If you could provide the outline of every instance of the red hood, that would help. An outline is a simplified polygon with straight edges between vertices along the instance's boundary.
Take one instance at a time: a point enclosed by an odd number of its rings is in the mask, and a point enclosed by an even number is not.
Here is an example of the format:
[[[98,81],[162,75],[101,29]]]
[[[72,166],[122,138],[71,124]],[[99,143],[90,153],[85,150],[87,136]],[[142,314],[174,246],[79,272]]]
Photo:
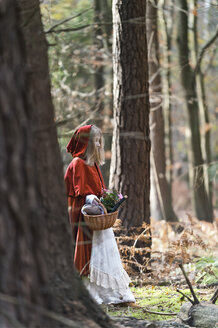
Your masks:
[[[79,157],[83,155],[84,155],[85,151],[86,151],[89,139],[90,131],[92,125],[85,125],[76,130],[74,134],[68,144],[66,148],[67,148],[67,152],[69,152],[71,153],[73,157]]]

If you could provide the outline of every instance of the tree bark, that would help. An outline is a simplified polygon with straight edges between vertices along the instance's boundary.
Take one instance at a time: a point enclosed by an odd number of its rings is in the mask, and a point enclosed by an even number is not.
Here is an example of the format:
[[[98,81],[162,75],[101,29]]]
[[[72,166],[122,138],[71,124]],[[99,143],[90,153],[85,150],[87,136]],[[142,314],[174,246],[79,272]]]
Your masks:
[[[212,222],[213,218],[209,201],[205,186],[203,170],[203,163],[199,127],[199,111],[197,102],[195,78],[194,73],[189,63],[188,27],[188,8],[186,0],[176,1],[179,8],[178,21],[178,35],[179,61],[181,69],[181,82],[183,87],[185,98],[187,111],[190,140],[190,147],[189,151],[190,155],[190,180],[195,212],[198,219],[205,220]]]
[[[150,164],[149,158],[150,150],[149,127],[149,107],[148,84],[147,48],[146,37],[146,1],[142,0],[138,1],[137,4],[129,0],[113,0],[113,24],[114,28],[113,45],[113,59],[114,81],[113,91],[114,99],[114,126],[112,146],[112,155],[110,175],[110,188],[114,187],[123,194],[127,194],[129,198],[125,205],[121,211],[124,225],[128,227],[133,226],[139,226],[144,222],[149,223],[149,205],[150,175],[149,176]]]
[[[54,113],[51,100],[48,70],[47,47],[42,27],[38,0],[24,1],[19,2],[22,19],[19,19],[16,0],[5,0],[0,3],[0,37],[1,41],[0,54],[0,131],[1,155],[0,176],[1,180],[0,189],[0,292],[0,327],[7,327],[76,327],[112,327],[109,319],[91,299],[74,270],[72,262],[72,247],[70,229],[67,217],[67,209],[63,181],[63,174],[54,121]],[[22,26],[22,31],[25,37],[24,44],[18,26]]]
[[[149,79],[151,106],[150,120],[151,140],[152,147],[151,152],[155,162],[151,165],[153,178],[153,188],[151,188],[154,192],[151,203],[151,216],[158,220],[164,219],[167,221],[177,221],[177,218],[172,206],[171,187],[166,178],[165,138],[163,110],[162,103],[162,93],[160,72],[159,51],[159,46],[157,22],[157,0],[154,4],[148,1],[147,6],[147,27],[148,43],[149,47],[148,51]]]
[[[198,58],[198,39],[197,35],[198,31],[197,16],[197,0],[190,0],[190,22],[192,27],[190,30],[190,36],[192,65],[196,68],[194,72],[195,73],[196,93],[199,109],[199,113],[201,132],[200,134],[202,155],[204,162],[203,171],[206,191],[208,196],[208,200],[212,215],[213,217],[212,194],[212,183],[209,179],[209,174],[208,170],[211,162],[210,136],[210,127],[209,116],[206,99],[204,81],[204,77],[201,70],[201,64],[197,68]]]
[[[105,84],[104,75],[104,68],[103,64],[102,51],[104,47],[103,44],[102,18],[101,7],[101,1],[103,0],[94,0],[94,44],[96,47],[96,57],[95,59],[97,63],[95,68],[94,79],[94,85],[96,92],[96,103],[99,107],[98,113],[101,117],[102,116],[102,112],[104,108],[103,96]],[[101,128],[103,123],[102,120],[101,118],[99,124]]]
[[[25,90],[26,85],[23,60],[24,52],[21,36],[18,26],[18,18],[14,0],[9,0],[0,2],[0,37],[1,41],[0,54],[0,134],[1,154],[0,177],[1,182],[0,189],[0,293],[7,295],[20,296],[20,301],[17,305],[0,299],[0,327],[12,327],[13,323],[20,321],[29,326],[48,326],[48,320],[39,316],[37,311],[28,311],[22,304],[22,299],[43,307],[50,306],[51,300],[45,298],[40,290],[44,288],[48,276],[45,259],[41,256],[45,251],[45,236],[41,208],[37,206],[39,202],[39,197],[37,190],[36,168],[34,158],[33,143],[34,139],[30,129],[30,115],[31,109],[28,105]]]
[[[112,19],[111,2],[109,4],[108,0],[102,0],[101,3],[102,22],[102,29],[104,36],[104,40],[106,44],[104,44],[105,50],[106,51],[110,53],[111,53],[111,41],[110,41],[112,34]]]
[[[94,85],[96,92],[96,103],[99,108],[96,114],[96,123],[102,130],[104,134],[105,146],[105,153],[109,153],[111,149],[111,135],[110,135],[104,131],[107,129],[107,124],[104,122],[109,122],[111,118],[112,114],[112,96],[111,98],[112,90],[112,65],[106,65],[104,61],[107,60],[108,62],[111,58],[111,44],[112,24],[112,20],[111,5],[108,4],[108,0],[94,0],[94,43],[96,47],[96,52],[99,52],[96,56],[96,61],[100,64],[95,66],[94,81]],[[107,186],[109,183],[110,159],[107,155],[105,159],[105,164],[102,168],[102,172],[104,177],[105,183]]]
[[[163,109],[165,126],[165,148],[166,164],[167,168],[166,173],[166,178],[169,185],[170,191],[170,197],[172,197],[171,192],[171,188],[173,181],[173,156],[172,133],[172,119],[171,108],[172,110],[171,101],[172,94],[171,75],[171,67],[172,61],[171,57],[172,49],[172,40],[173,22],[174,0],[172,2],[172,8],[168,17],[166,16],[165,9],[166,0],[158,1],[159,8],[158,12],[159,16],[159,28],[162,38],[162,61],[163,63],[161,73],[161,79],[163,88],[163,101],[162,105]]]
[[[38,0],[19,0],[21,20],[21,26],[24,38],[27,64],[28,101],[30,106],[34,109],[31,113],[31,125],[33,129],[38,181],[40,186],[40,192],[43,204],[43,214],[45,218],[48,243],[53,246],[49,248],[47,262],[51,267],[56,268],[50,272],[51,280],[56,279],[59,274],[60,279],[67,279],[71,274],[71,269],[67,272],[69,268],[68,264],[72,256],[72,246],[69,250],[67,243],[64,242],[65,238],[70,238],[69,230],[63,222],[67,223],[67,210],[66,197],[64,189],[63,174],[63,168],[61,162],[56,130],[54,122],[54,111],[51,97],[47,51],[47,45],[43,30]],[[58,259],[61,259],[63,252],[67,255],[59,263]],[[57,260],[53,256],[56,252]],[[60,218],[62,218],[62,224]]]

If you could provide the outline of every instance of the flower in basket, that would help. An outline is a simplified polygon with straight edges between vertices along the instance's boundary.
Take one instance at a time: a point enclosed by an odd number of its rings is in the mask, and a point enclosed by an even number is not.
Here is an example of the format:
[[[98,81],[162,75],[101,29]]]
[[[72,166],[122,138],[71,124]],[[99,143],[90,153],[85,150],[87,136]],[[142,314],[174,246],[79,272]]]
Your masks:
[[[100,199],[101,203],[104,205],[108,212],[108,213],[113,212],[117,209],[122,202],[121,200],[124,200],[124,198],[122,194],[118,192],[114,189],[112,190],[104,189],[102,196]]]

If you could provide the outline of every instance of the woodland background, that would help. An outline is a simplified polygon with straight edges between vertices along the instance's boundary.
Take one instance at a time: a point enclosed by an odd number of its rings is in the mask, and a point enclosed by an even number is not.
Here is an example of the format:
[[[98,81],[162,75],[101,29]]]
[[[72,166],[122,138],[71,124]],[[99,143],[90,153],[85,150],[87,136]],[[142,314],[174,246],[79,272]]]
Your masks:
[[[152,1],[148,4],[147,21],[148,56],[150,72],[149,77],[150,87],[149,91],[151,108],[150,126],[152,141],[152,151],[155,163],[151,160],[153,172],[151,183],[151,215],[156,219],[163,219],[167,214],[165,208],[165,216],[160,208],[160,198],[166,203],[164,196],[166,190],[161,180],[165,174],[172,196],[172,204],[177,217],[181,219],[188,213],[200,216],[195,209],[195,201],[194,191],[199,189],[205,175],[208,193],[215,211],[218,205],[217,192],[217,144],[218,138],[216,121],[217,115],[217,44],[216,36],[217,7],[214,1],[188,1],[183,9],[184,1],[178,2],[170,1]],[[78,126],[87,122],[93,122],[102,128],[105,137],[106,149],[106,164],[103,168],[103,172],[107,185],[109,182],[109,170],[111,155],[111,143],[114,123],[113,113],[112,33],[113,29],[111,1],[102,0],[88,1],[64,1],[43,1],[41,5],[44,25],[49,47],[49,55],[53,100],[55,106],[56,120],[60,145],[65,168],[71,158],[65,153],[65,147],[73,131]],[[196,138],[195,143],[201,142],[201,158],[195,160],[195,149],[189,146],[192,129],[198,130],[201,135],[201,140]],[[188,113],[195,110],[188,108],[188,104],[198,102],[199,121],[195,121]],[[194,80],[194,90],[186,101],[190,78]],[[182,10],[188,19],[178,25],[178,17]],[[188,57],[188,63],[183,64],[179,58],[182,50]],[[211,213],[205,212],[200,218],[211,221]],[[186,81],[184,86],[181,78],[182,73],[186,74]],[[159,167],[165,159],[165,169]],[[155,193],[157,188],[161,189],[158,197]],[[184,71],[187,65],[191,74]],[[187,29],[187,37],[181,34]],[[152,135],[156,125],[158,131],[153,133],[158,135]],[[159,141],[164,138],[165,143]],[[167,201],[171,202],[171,195]],[[178,42],[180,35],[182,40]],[[213,216],[218,215],[214,211]]]

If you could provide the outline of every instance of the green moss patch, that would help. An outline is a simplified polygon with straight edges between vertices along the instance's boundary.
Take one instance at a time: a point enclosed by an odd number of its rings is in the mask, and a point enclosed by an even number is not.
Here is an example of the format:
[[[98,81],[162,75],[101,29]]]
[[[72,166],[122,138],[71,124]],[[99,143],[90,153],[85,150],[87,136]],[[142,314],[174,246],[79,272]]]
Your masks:
[[[169,316],[153,314],[146,312],[146,310],[154,312],[167,313],[178,313],[180,310],[182,304],[188,301],[176,291],[174,287],[148,286],[140,288],[141,287],[132,287],[131,289],[136,299],[136,304],[141,307],[137,308],[131,307],[123,307],[110,305],[104,308],[110,316],[129,316],[134,317],[138,319],[151,320],[166,320],[175,318],[177,316]],[[207,290],[195,290],[196,294],[200,301],[205,300],[209,300],[210,296],[213,294],[213,290]],[[187,289],[183,289],[182,292],[187,295],[191,297],[190,291]]]

